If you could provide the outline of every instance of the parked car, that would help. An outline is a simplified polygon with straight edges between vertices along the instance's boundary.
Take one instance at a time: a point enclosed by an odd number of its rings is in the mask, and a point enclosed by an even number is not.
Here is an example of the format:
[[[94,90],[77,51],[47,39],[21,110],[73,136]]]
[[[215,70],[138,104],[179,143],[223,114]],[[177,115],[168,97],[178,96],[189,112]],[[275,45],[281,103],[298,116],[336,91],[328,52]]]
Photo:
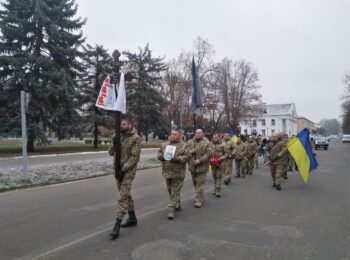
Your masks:
[[[324,150],[328,150],[329,143],[326,139],[325,137],[318,137],[314,139],[315,141],[315,149],[317,150],[319,148],[323,148]]]
[[[338,136],[336,135],[331,135],[326,137],[327,141],[337,140],[338,138]]]
[[[342,142],[345,143],[350,143],[350,135],[346,134],[348,135],[343,135]]]

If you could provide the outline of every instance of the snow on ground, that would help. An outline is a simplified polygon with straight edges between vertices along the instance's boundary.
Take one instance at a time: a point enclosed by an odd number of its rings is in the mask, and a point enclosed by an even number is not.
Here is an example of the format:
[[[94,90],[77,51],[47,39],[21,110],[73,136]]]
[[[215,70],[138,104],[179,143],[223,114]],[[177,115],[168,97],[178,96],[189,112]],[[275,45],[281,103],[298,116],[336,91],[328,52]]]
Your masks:
[[[31,186],[44,185],[69,181],[99,176],[112,174],[113,169],[112,165],[113,161],[108,158],[106,159],[102,159],[94,160],[88,163],[85,161],[75,161],[71,163],[59,163],[36,167],[29,167],[26,177],[22,174],[21,169],[8,169],[4,170],[0,169],[0,191],[4,191],[24,187]],[[161,163],[155,158],[141,158],[138,164],[138,169],[143,169],[161,166]]]

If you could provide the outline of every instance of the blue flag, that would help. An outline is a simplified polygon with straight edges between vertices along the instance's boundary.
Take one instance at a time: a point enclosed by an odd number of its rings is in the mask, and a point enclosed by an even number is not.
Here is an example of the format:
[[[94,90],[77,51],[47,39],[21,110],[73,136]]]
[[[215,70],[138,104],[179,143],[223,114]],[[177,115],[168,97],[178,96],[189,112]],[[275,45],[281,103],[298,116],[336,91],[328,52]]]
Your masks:
[[[192,63],[192,71],[193,83],[192,102],[192,110],[194,114],[199,115],[200,115],[200,109],[203,105],[204,98],[202,97],[201,92],[201,86],[197,69],[194,59],[194,57],[193,56]]]

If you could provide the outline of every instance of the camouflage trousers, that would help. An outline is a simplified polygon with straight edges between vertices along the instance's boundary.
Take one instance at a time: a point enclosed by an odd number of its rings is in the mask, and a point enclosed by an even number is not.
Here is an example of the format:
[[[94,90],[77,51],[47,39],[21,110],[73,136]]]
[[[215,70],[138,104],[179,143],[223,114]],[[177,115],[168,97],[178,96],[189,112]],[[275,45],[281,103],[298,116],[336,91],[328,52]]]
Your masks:
[[[245,166],[245,160],[241,159],[243,160],[235,160],[236,172],[236,176],[239,177],[242,175],[245,176],[245,172],[246,173],[244,168]]]
[[[249,157],[249,161],[247,169],[248,173],[252,173],[254,168],[255,156],[256,155],[253,155]]]
[[[200,173],[191,172],[192,179],[196,194],[196,195],[195,199],[200,202],[203,203],[204,199],[204,193],[203,188],[205,184],[207,176],[207,172],[203,173],[204,172]]]
[[[213,167],[211,168],[212,172],[212,174],[214,181],[215,192],[220,192],[221,190],[222,181],[223,171],[223,170],[221,166],[219,167]]]
[[[116,181],[120,196],[119,200],[118,201],[116,216],[118,219],[122,219],[125,214],[130,211],[134,211],[134,202],[131,195],[131,187],[133,179],[123,179],[120,183],[117,179]]]
[[[166,181],[167,189],[169,194],[169,198],[168,207],[172,207],[173,208],[178,209],[180,205],[180,192],[183,185],[184,179],[182,178],[166,178],[165,181]]]
[[[226,159],[223,163],[224,180],[227,181],[231,181],[232,171],[233,163],[233,159]]]
[[[269,166],[270,168],[271,176],[273,180],[273,183],[277,185],[280,185],[282,181],[282,178],[284,170],[284,164],[270,164]]]
[[[255,153],[254,161],[255,165],[255,169],[256,167],[258,170],[259,166],[259,153],[257,153],[259,152]]]
[[[295,163],[293,158],[290,154],[288,157],[288,165],[291,170],[295,165]]]

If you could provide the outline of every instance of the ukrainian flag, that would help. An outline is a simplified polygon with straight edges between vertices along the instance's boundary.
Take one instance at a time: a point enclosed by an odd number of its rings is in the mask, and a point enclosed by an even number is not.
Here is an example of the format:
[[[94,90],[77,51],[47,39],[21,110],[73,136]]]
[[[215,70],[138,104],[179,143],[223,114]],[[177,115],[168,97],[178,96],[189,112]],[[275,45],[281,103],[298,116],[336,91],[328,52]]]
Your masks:
[[[234,131],[232,131],[228,134],[230,134],[231,139],[233,142],[237,142],[238,137],[237,136]]]
[[[294,137],[287,143],[287,147],[289,152],[293,158],[298,167],[298,169],[305,183],[307,183],[310,172],[318,167],[318,163],[312,152],[309,136],[309,129],[305,128],[295,137]]]

